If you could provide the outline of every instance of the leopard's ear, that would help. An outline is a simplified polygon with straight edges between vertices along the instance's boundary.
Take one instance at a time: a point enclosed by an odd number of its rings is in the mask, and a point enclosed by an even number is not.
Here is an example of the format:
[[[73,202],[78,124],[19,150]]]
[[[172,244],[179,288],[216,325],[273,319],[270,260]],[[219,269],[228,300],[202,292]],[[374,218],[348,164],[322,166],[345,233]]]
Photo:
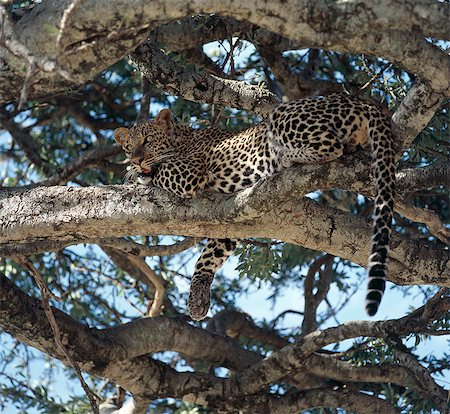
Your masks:
[[[127,140],[129,136],[129,129],[124,127],[120,127],[120,128],[115,129],[114,134],[114,138],[116,142],[120,145],[123,145]]]
[[[173,116],[170,110],[166,109],[162,109],[156,117],[152,122],[152,124],[156,125],[162,129],[166,134],[171,135],[174,129]]]

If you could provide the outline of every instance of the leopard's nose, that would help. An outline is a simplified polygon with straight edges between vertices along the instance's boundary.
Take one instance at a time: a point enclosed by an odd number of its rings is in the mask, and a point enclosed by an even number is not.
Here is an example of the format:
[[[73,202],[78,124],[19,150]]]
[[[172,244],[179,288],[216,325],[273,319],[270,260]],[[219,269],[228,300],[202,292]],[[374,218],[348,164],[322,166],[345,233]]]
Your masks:
[[[144,152],[142,147],[138,148],[134,151],[132,152],[131,157],[131,162],[135,164],[140,164],[142,161],[144,157]]]

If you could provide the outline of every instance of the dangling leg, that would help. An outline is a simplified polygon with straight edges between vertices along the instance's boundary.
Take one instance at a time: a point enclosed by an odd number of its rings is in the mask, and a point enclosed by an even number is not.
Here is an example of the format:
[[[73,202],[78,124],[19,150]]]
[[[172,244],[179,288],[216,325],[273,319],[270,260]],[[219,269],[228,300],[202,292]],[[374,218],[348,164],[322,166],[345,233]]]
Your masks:
[[[206,315],[210,306],[210,287],[216,273],[220,268],[229,256],[233,253],[236,248],[236,241],[228,239],[209,239],[196,264],[195,271],[191,281],[190,292],[188,302],[188,306],[190,315],[193,320],[202,320]]]

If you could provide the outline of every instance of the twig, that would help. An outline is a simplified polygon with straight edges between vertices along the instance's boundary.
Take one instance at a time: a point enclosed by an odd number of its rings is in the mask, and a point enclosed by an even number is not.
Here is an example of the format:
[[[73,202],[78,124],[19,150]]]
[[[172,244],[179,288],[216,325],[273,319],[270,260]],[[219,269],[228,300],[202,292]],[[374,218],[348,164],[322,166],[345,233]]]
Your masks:
[[[48,288],[39,272],[31,262],[25,258],[21,257],[16,257],[15,260],[30,271],[37,283],[41,291],[43,308],[53,332],[56,344],[74,369],[83,389],[88,397],[94,414],[98,414],[99,412],[96,400],[101,401],[101,398],[90,389],[82,376],[81,370],[78,364],[71,354],[64,345],[61,338],[61,333],[49,303],[49,299],[52,298],[58,301],[61,300],[53,294]]]
[[[153,302],[148,313],[150,317],[160,316],[161,312],[161,307],[163,302],[165,290],[164,285],[160,277],[156,274],[154,270],[149,267],[146,263],[144,258],[128,254],[127,253],[127,258],[141,270],[147,277],[153,285],[155,289],[154,298]]]
[[[278,320],[283,318],[288,314],[290,313],[298,315],[304,315],[304,312],[289,309],[282,312],[271,322],[271,325],[274,329],[278,321]]]
[[[360,91],[362,91],[366,89],[369,86],[379,77],[388,69],[392,66],[392,64],[388,62],[381,68],[380,69],[377,73],[373,74],[373,72],[369,70],[373,75],[360,89]],[[364,61],[366,60],[363,60],[364,64],[364,66],[368,69]]]
[[[211,128],[215,128],[217,127],[224,112],[225,107],[222,105],[212,104],[211,107],[211,117],[210,126]]]

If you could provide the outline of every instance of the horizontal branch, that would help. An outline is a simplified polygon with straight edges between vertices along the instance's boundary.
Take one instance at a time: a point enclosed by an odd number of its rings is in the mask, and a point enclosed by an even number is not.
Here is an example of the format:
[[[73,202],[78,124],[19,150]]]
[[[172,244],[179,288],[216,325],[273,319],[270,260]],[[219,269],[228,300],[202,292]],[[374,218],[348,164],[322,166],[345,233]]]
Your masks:
[[[142,355],[170,350],[208,361],[214,364],[232,369],[243,369],[262,359],[259,355],[243,349],[231,340],[192,326],[180,320],[168,318],[144,318],[113,328],[100,329],[90,328],[57,309],[52,307],[52,311],[65,341],[71,353],[86,371],[96,374],[106,362],[129,360]],[[29,296],[16,287],[7,277],[0,272],[0,301],[2,312],[0,316],[0,327],[17,339],[40,350],[45,353],[66,363],[65,357],[55,344],[53,332],[44,311],[40,300]]]
[[[8,131],[11,136],[13,141],[23,152],[29,161],[46,174],[50,171],[50,166],[48,160],[42,159],[39,155],[40,152],[37,144],[32,136],[26,130],[15,123],[13,119],[8,117],[0,112],[0,127],[5,130]]]
[[[396,177],[396,183],[397,191],[401,193],[407,193],[437,187],[444,185],[450,181],[450,161],[440,161],[428,166],[423,167],[403,169],[397,172]]]
[[[343,409],[360,414],[371,414],[375,413],[392,414],[396,414],[397,410],[393,407],[391,403],[378,397],[342,388],[335,387],[333,388],[308,390],[297,392],[290,392],[280,397],[271,396],[266,394],[255,395],[226,400],[218,396],[214,401],[214,406],[218,406],[223,410],[228,410],[233,413],[236,410],[244,414],[264,413],[271,414],[290,414],[300,412],[314,408],[321,408],[334,407]]]
[[[424,208],[419,208],[408,204],[401,198],[397,197],[395,210],[410,220],[426,224],[429,229],[430,234],[434,236],[443,243],[448,244],[450,240],[450,230],[441,220],[438,214],[432,210]]]
[[[56,172],[43,181],[29,185],[28,187],[30,188],[38,186],[47,186],[62,185],[73,179],[82,172],[88,169],[101,165],[103,161],[108,157],[120,154],[122,150],[118,145],[109,145],[104,147],[94,148],[83,153],[76,159],[67,163]]]
[[[299,375],[305,375],[301,382],[301,389],[306,389],[305,385],[313,379],[321,378],[330,379],[344,383],[352,382],[369,383],[390,383],[406,387],[412,386],[420,392],[424,393],[435,390],[435,383],[422,386],[415,378],[414,373],[419,373],[423,375],[423,367],[418,363],[413,367],[409,364],[405,366],[389,363],[383,363],[379,365],[370,365],[358,366],[349,361],[340,360],[337,355],[318,352],[308,356],[304,361],[301,370],[295,373],[294,378],[299,381]],[[258,327],[246,313],[230,310],[225,310],[215,315],[208,323],[207,330],[235,338],[241,336],[254,339],[275,349],[281,349],[289,344],[288,340],[278,335],[275,331]],[[322,388],[319,384],[313,388]]]
[[[365,266],[367,261],[369,241],[371,237],[371,226],[368,221],[345,212],[321,205],[301,196],[318,188],[345,188],[353,180],[355,187],[364,186],[364,182],[358,181],[358,169],[331,168],[331,163],[326,166],[308,166],[288,169],[263,181],[258,185],[233,195],[210,194],[191,200],[183,200],[158,188],[135,186],[131,185],[81,188],[73,187],[52,187],[27,190],[4,190],[0,195],[0,221],[2,225],[0,236],[1,254],[9,256],[18,254],[34,243],[53,243],[57,240],[69,244],[82,240],[135,235],[166,234],[216,238],[228,237],[233,238],[261,237],[278,239],[335,255]],[[448,286],[449,282],[447,277],[448,259],[446,252],[410,240],[405,236],[393,235],[389,279],[398,284],[432,284]],[[351,156],[338,163],[333,163],[336,167],[350,161]]]

